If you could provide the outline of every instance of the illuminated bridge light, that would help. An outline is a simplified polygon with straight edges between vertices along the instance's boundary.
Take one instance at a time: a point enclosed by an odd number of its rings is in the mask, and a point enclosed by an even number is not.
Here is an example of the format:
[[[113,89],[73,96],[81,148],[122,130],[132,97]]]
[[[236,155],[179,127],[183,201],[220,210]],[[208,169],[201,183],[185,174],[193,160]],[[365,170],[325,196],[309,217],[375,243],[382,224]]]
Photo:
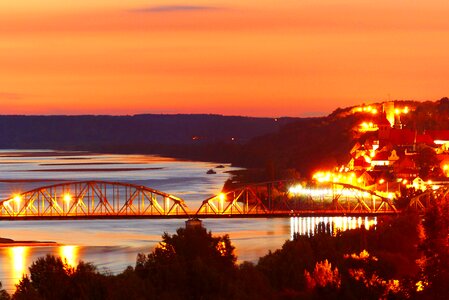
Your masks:
[[[22,200],[22,199],[21,195],[15,195],[13,199],[16,204],[19,205],[20,205],[20,204]]]
[[[67,193],[67,194],[64,195],[63,198],[66,203],[68,203],[72,201],[72,197],[71,195]]]
[[[224,193],[220,193],[218,197],[220,201],[224,201],[226,199],[226,195]]]
[[[343,196],[352,197],[362,197],[360,196],[367,197],[371,195],[368,192],[364,191],[354,190],[342,189],[334,190],[330,188],[320,189],[307,188],[303,188],[299,189],[297,186],[293,186],[289,188],[289,193],[296,196],[298,195],[313,196],[317,197],[324,196],[331,196],[335,193],[339,193]]]
[[[222,212],[223,212],[224,208],[224,202],[226,198],[226,195],[224,193],[220,193],[218,196],[219,202],[219,211]]]
[[[293,195],[298,195],[300,194],[302,190],[302,186],[299,184],[292,186],[289,188],[289,193]]]

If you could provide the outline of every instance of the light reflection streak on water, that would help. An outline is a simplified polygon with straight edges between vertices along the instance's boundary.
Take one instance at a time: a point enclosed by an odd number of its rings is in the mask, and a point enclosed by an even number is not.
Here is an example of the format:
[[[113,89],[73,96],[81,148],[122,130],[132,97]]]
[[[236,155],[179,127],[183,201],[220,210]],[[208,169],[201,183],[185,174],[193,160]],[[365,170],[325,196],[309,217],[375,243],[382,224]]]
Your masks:
[[[65,246],[60,246],[59,249],[59,254],[63,262],[64,262],[71,267],[76,267],[78,263],[78,246],[67,245]]]
[[[294,236],[299,235],[311,236],[319,232],[323,232],[335,236],[338,232],[342,232],[348,230],[360,228],[363,226],[368,230],[372,228],[376,228],[377,222],[377,217],[365,217],[364,219],[361,217],[341,217],[335,216],[333,217],[291,217],[290,222],[290,239],[293,240]]]
[[[18,284],[21,279],[22,279],[23,275],[27,273],[28,261],[30,247],[18,246],[20,247],[12,247],[8,248],[8,252],[10,259],[10,276],[12,280],[12,285]],[[60,246],[58,250],[60,256],[63,261],[67,263],[70,267],[76,267],[79,261],[78,254],[79,246]]]
[[[12,262],[11,265],[11,276],[13,283],[14,284],[18,284],[22,277],[26,272],[27,265],[26,263],[28,252],[28,247],[12,247],[10,248],[9,249],[9,254]]]

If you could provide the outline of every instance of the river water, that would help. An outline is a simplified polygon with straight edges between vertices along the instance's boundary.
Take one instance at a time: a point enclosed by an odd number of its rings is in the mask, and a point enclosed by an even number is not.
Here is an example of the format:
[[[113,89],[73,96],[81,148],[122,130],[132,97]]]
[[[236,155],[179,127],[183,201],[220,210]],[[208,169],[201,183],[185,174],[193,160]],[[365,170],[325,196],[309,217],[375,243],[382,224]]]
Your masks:
[[[226,172],[235,169],[225,164],[225,168],[216,168],[216,163],[184,161],[148,155],[111,155],[74,152],[58,152],[46,150],[25,151],[21,150],[0,150],[0,199],[41,186],[64,180],[100,180],[124,182],[146,186],[175,195],[184,199],[191,210],[197,209],[203,200],[219,192],[224,182],[230,175]],[[101,271],[116,273],[123,271],[128,265],[134,265],[137,253],[149,253],[161,239],[161,235],[165,232],[172,234],[180,227],[184,226],[184,220],[179,219],[157,220],[90,220],[52,221],[0,221],[0,237],[18,240],[56,241],[60,246],[39,247],[0,247],[0,279],[7,292],[13,292],[16,284],[34,260],[47,254],[59,255],[74,266],[80,260],[94,263]],[[277,249],[295,233],[308,234],[320,221],[335,224],[340,229],[350,229],[361,225],[372,226],[377,220],[338,218],[274,218],[272,219],[208,219],[203,222],[204,226],[215,234],[229,234],[235,247],[239,262],[247,260],[255,261],[269,251]],[[207,169],[215,168],[216,174],[206,174]]]

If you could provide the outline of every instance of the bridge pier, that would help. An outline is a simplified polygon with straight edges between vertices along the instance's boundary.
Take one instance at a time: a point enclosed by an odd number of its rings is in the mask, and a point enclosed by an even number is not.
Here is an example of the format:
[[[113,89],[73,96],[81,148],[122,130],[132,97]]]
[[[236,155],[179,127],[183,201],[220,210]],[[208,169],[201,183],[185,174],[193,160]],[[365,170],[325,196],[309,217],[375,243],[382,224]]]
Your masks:
[[[200,219],[196,218],[192,218],[185,221],[185,225],[186,229],[191,229],[202,228],[202,221]]]

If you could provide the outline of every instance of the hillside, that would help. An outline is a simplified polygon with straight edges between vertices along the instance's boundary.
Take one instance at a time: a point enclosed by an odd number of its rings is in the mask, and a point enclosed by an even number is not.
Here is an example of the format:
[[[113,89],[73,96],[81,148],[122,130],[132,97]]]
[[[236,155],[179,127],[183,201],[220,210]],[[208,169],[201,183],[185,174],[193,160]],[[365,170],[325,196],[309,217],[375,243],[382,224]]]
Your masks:
[[[0,116],[0,148],[34,149],[39,148],[48,148],[66,150],[83,150],[110,153],[137,153],[156,154],[195,160],[230,162],[236,165],[265,169],[264,180],[287,176],[283,173],[299,172],[303,176],[308,176],[315,170],[321,168],[333,168],[348,161],[350,150],[357,141],[363,141],[373,133],[360,131],[360,124],[378,121],[384,103],[374,103],[370,105],[365,105],[336,109],[330,116],[314,118],[257,118],[214,115],[146,115],[124,116]],[[409,107],[411,111],[401,116],[401,127],[421,133],[427,130],[449,129],[449,98],[444,98],[437,101],[418,102],[414,101],[393,101],[397,107]]]
[[[285,125],[277,132],[254,138],[248,143],[244,145],[239,163],[250,166],[263,166],[272,173],[267,179],[278,177],[282,177],[281,170],[293,169],[304,176],[309,176],[318,169],[332,169],[347,163],[350,158],[350,149],[358,142],[363,143],[375,134],[375,128],[365,131],[361,130],[360,125],[378,122],[383,116],[382,107],[385,103],[380,102],[367,105],[356,106],[345,108],[338,108],[333,113],[326,117],[299,120]],[[413,101],[394,101],[388,102],[398,107],[407,107],[407,113],[395,112],[400,116],[401,128],[421,134],[433,130],[449,130],[449,98],[442,98],[441,100],[421,102]]]

